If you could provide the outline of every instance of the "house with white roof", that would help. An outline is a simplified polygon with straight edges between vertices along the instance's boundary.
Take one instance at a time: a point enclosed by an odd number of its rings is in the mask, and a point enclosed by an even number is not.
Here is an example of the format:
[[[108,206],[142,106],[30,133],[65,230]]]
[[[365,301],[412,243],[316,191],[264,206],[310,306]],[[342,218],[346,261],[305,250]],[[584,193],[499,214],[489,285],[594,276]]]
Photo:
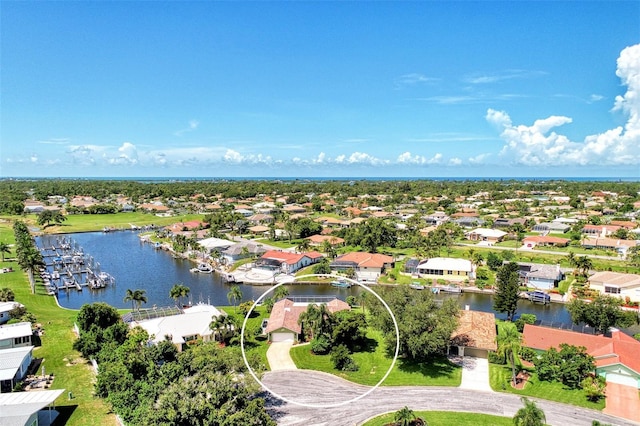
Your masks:
[[[4,324],[9,321],[10,317],[10,312],[18,307],[22,306],[20,303],[12,301],[13,302],[0,302],[0,324]]]
[[[189,308],[185,308],[182,313],[154,318],[130,322],[130,327],[140,326],[149,334],[152,342],[156,344],[168,338],[176,346],[179,351],[183,350],[183,345],[188,344],[187,342],[200,340],[205,341],[210,341],[215,339],[215,333],[209,326],[214,317],[222,315],[226,316],[226,313],[209,304],[198,304]]]
[[[507,234],[506,232],[499,230],[495,229],[483,228],[477,228],[465,233],[466,238],[472,241],[483,241],[487,242],[492,243],[500,242]]]
[[[640,302],[640,275],[623,273],[608,271],[601,271],[590,276],[588,280],[590,289],[597,291],[604,295],[615,296],[624,299],[629,296],[630,301],[636,302]]]
[[[475,277],[471,261],[465,259],[451,258],[435,257],[421,263],[417,266],[417,271],[420,277],[428,278],[445,279],[455,281],[463,281],[466,279],[471,279]]]
[[[0,425],[23,426],[41,426],[53,424],[59,413],[55,409],[51,410],[51,406],[57,398],[65,392],[65,389],[57,389],[55,390],[43,390],[35,392],[22,392],[0,393]],[[45,406],[50,408],[44,411]]]
[[[32,352],[34,348],[33,346],[27,346],[0,350],[0,392],[2,393],[11,392],[16,383],[22,380],[27,374],[29,366],[32,360]]]
[[[0,350],[28,346],[32,346],[32,337],[33,333],[31,323],[27,322],[20,322],[22,323],[8,324],[0,326]]]

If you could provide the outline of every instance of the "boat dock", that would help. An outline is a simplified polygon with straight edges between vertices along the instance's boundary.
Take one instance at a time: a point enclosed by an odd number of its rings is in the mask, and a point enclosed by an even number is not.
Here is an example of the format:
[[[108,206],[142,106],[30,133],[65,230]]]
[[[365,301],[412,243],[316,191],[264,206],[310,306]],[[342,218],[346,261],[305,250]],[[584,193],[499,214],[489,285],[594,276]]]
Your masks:
[[[100,270],[100,264],[89,255],[84,253],[83,249],[69,237],[56,237],[47,240],[46,245],[39,248],[44,261],[44,267],[39,271],[44,284],[47,288],[49,294],[55,294],[62,289],[66,291],[73,289],[81,292],[84,288],[99,289],[115,284],[115,279],[109,274]]]

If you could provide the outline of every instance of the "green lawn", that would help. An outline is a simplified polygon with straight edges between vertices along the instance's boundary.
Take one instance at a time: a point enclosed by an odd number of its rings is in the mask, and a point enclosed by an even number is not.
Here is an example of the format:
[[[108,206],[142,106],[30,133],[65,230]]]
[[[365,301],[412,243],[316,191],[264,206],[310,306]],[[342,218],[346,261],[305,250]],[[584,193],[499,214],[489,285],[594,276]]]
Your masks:
[[[539,380],[533,369],[531,376],[523,390],[516,390],[510,385],[511,375],[511,367],[504,365],[489,364],[490,378],[490,383],[493,390],[503,392],[507,392],[525,396],[529,396],[588,408],[598,410],[602,410],[605,405],[604,398],[596,403],[588,401],[585,392],[580,389],[569,389],[560,383],[543,381]]]
[[[130,213],[100,214],[66,215],[67,220],[60,225],[50,226],[40,230],[48,234],[101,231],[105,226],[120,229],[130,229],[131,224],[140,226],[153,224],[163,226],[172,224],[178,222],[194,220],[202,220],[203,215],[197,214],[191,214],[168,217],[159,217],[149,213],[137,212],[131,212]],[[24,216],[5,216],[2,218],[13,220],[23,220],[31,226],[37,226],[37,215],[32,214]]]
[[[429,411],[415,411],[414,414],[426,421],[429,426],[448,426],[452,425],[461,426],[474,426],[481,425],[504,426],[512,426],[513,422],[511,418],[491,415],[461,412]],[[364,423],[363,426],[382,426],[394,422],[394,413],[388,413],[372,419]]]
[[[44,333],[41,339],[41,346],[34,348],[33,357],[41,359],[47,373],[56,375],[51,388],[67,390],[55,402],[56,409],[61,413],[56,425],[80,426],[89,425],[115,425],[116,421],[107,404],[102,400],[93,396],[93,388],[94,374],[88,363],[72,347],[75,337],[72,328],[78,311],[59,308],[54,298],[46,294],[42,285],[38,285],[36,295],[31,294],[26,274],[21,271],[16,262],[1,262],[1,267],[12,267],[16,272],[0,275],[0,287],[10,287],[14,292],[17,300],[36,316],[38,322],[43,325]],[[14,242],[12,229],[5,224],[0,224],[0,241]],[[73,400],[68,399],[68,391],[73,393]],[[13,253],[6,257],[13,258]]]
[[[252,354],[257,354],[260,358],[265,370],[269,370],[269,366],[266,355],[269,346],[268,345],[266,336],[251,336],[252,331],[261,326],[262,320],[268,318],[269,316],[264,306],[257,306],[253,311],[251,316],[247,321],[244,338],[245,342],[245,352],[248,358]],[[226,306],[220,308],[233,318],[241,321],[240,324],[244,321],[244,316],[237,312],[233,306],[230,307]]]
[[[389,368],[392,360],[387,356],[381,333],[379,331],[370,329],[366,335],[371,341],[370,350],[353,354],[353,358],[360,368],[358,372],[343,372],[334,369],[329,355],[316,355],[311,352],[309,345],[293,347],[291,351],[291,357],[298,368],[327,372],[356,383],[372,386],[380,381]],[[462,368],[452,364],[445,358],[438,358],[429,363],[420,363],[399,359],[387,379],[382,383],[386,386],[458,386],[461,381]]]

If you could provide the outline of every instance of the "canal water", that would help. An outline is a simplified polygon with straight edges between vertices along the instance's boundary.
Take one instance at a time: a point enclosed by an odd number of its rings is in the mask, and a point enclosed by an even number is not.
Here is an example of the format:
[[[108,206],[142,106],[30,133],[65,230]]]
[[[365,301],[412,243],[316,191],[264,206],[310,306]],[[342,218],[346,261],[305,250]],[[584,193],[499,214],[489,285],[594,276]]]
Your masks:
[[[123,301],[127,289],[145,289],[148,301],[143,307],[174,305],[174,301],[169,296],[169,291],[174,284],[181,283],[190,288],[191,303],[206,302],[216,305],[229,305],[227,294],[230,288],[217,274],[202,274],[189,272],[196,265],[188,260],[175,258],[168,252],[156,249],[150,244],[141,242],[136,232],[129,231],[107,233],[99,232],[71,234],[66,236],[82,247],[84,253],[93,257],[94,261],[99,262],[101,271],[106,272],[115,278],[115,285],[110,285],[106,288],[93,290],[86,287],[81,292],[73,289],[59,291],[58,299],[61,306],[78,310],[85,303],[104,302],[119,308],[128,308],[132,305]],[[518,307],[518,314],[527,313],[535,314],[539,320],[567,325],[571,324],[570,315],[562,304],[540,305],[522,299]],[[287,287],[291,296],[329,296],[334,295],[344,300],[348,295],[357,295],[362,290],[356,286],[349,289],[338,289],[329,285],[314,285],[294,284]],[[461,308],[467,305],[473,310],[492,312],[492,295],[473,293],[464,293],[460,295],[435,295],[439,298],[453,297],[459,301]],[[269,288],[264,286],[241,285],[243,300],[255,300]],[[42,236],[37,241],[40,247],[52,245],[59,236]]]

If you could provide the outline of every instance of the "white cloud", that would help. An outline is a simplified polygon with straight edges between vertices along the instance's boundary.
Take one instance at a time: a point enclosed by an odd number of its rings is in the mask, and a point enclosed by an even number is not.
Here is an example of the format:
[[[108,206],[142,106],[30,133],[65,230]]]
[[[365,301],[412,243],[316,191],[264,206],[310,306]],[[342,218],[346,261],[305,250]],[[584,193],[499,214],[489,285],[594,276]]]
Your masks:
[[[430,83],[435,82],[441,79],[426,76],[426,75],[419,73],[409,73],[398,77],[394,80],[394,84],[396,88],[401,88],[405,86],[409,86],[419,84]]]
[[[200,123],[196,120],[195,119],[191,119],[188,123],[188,127],[179,130],[175,132],[174,131],[174,135],[179,137],[186,133],[191,132],[197,129]]]
[[[37,143],[42,144],[62,145],[66,145],[71,141],[67,138],[49,138],[51,139],[41,140],[37,141]]]
[[[456,157],[449,159],[449,165],[454,166],[458,166],[462,165],[462,160]]]
[[[597,102],[604,99],[604,96],[597,94],[591,94],[589,98],[589,103],[592,103]]]
[[[561,116],[552,116],[545,119],[536,120],[532,126],[514,125],[506,112],[489,109],[485,118],[501,130],[500,137],[506,142],[500,154],[514,163],[533,166],[595,165],[640,165],[640,44],[624,48],[617,62],[618,66],[616,73],[627,88],[625,93],[616,97],[613,110],[621,112],[628,117],[625,126],[608,130],[602,133],[588,136],[581,142],[572,141],[564,135],[556,133],[552,129],[572,122],[572,118]]]
[[[131,142],[125,142],[117,149],[118,155],[111,157],[107,154],[104,155],[110,165],[137,165],[139,161],[138,156],[137,148]]]
[[[476,74],[470,75],[464,78],[464,81],[471,84],[487,84],[494,83],[506,80],[517,79],[525,79],[537,77],[548,74],[546,72],[531,70],[503,70],[505,71],[492,72],[494,73]]]
[[[489,153],[482,153],[484,154],[480,154],[473,157],[468,158],[468,162],[471,164],[477,165],[486,163],[486,160],[492,155]]]
[[[413,155],[409,152],[404,152],[397,157],[396,163],[400,164],[419,165],[427,165],[438,164],[442,159],[442,154],[438,153],[433,156],[432,158],[428,158],[424,156],[418,155]]]

